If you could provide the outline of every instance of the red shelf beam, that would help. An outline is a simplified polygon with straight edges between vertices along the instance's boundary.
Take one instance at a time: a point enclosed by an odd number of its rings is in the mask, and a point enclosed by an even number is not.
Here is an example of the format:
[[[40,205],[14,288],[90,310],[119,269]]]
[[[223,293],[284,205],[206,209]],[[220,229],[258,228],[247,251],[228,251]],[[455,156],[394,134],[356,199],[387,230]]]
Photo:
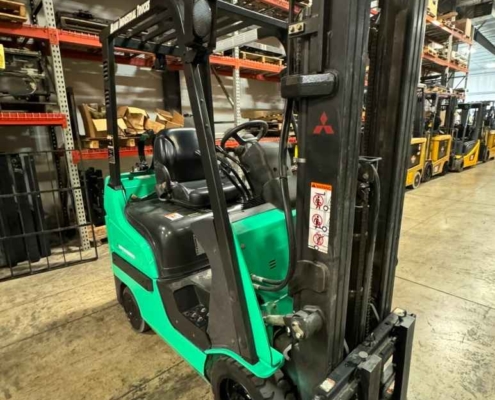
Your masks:
[[[60,126],[66,129],[67,125],[67,121],[64,114],[56,113],[24,113],[4,112],[0,112],[0,126]]]
[[[55,44],[59,43],[88,48],[100,49],[101,45],[98,36],[94,35],[56,29],[50,28],[44,28],[35,26],[6,24],[2,23],[0,26],[0,35],[24,37],[50,41]],[[278,81],[278,77],[254,73],[261,72],[278,75],[283,67],[273,64],[259,62],[250,60],[236,59],[229,57],[212,55],[210,59],[212,64],[215,65],[241,69],[241,76],[252,79],[271,81]],[[116,61],[119,63],[151,68],[155,59],[153,54],[145,52],[120,48],[115,48],[116,52],[133,54],[133,57],[116,54]],[[101,62],[101,55],[83,52],[73,49],[62,49],[62,54],[67,57],[72,58]],[[177,69],[181,69],[181,65],[172,61],[171,67]]]
[[[108,156],[107,149],[86,149],[79,152],[75,150],[72,154],[73,162],[78,164],[81,160],[102,160],[107,159]],[[137,148],[122,147],[120,150],[120,157],[137,157],[138,153]],[[274,137],[272,138],[265,138],[260,141],[264,142],[278,143],[280,138]],[[226,147],[231,148],[237,147],[239,145],[234,140],[230,140],[232,141],[227,142]],[[146,155],[152,155],[153,151],[151,146],[146,146],[145,151]],[[296,137],[292,137],[288,140],[290,144],[296,144],[297,142]],[[220,146],[220,140],[216,140],[216,145]]]
[[[425,53],[423,53],[422,58],[436,64],[441,66],[448,67],[451,69],[461,72],[467,73],[468,72],[468,68],[464,67],[462,67],[456,64],[440,58],[439,57],[435,57]]]
[[[441,22],[434,18],[428,15],[426,17],[426,22],[451,35],[458,40],[467,44],[472,45],[473,41],[471,39],[464,35],[448,27]]]
[[[259,2],[277,9],[284,11],[289,12],[289,2],[285,0],[258,0]],[[300,9],[300,7],[296,6],[294,6],[294,11],[295,13],[299,13]]]

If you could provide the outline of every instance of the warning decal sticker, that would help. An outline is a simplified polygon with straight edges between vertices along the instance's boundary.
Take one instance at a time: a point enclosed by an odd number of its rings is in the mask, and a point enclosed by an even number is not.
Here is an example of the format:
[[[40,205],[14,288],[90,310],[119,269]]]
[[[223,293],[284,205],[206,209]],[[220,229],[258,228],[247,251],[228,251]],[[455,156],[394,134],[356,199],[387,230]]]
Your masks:
[[[311,199],[309,221],[309,229],[308,244],[309,248],[328,254],[329,233],[330,228],[331,212],[332,189],[331,185],[312,182],[311,185]]]
[[[183,218],[183,215],[182,215],[178,213],[172,213],[164,215],[164,217],[172,221],[174,221]]]

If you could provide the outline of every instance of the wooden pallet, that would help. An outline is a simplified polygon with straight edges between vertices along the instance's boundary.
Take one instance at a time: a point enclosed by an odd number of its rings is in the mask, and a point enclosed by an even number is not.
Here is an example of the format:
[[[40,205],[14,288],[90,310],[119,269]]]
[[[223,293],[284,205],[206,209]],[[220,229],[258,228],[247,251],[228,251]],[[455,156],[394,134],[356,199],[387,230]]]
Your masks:
[[[266,63],[282,66],[283,64],[283,59],[279,58],[280,57],[269,56],[262,54],[248,52],[244,51],[240,51],[241,58],[247,60],[251,60]]]
[[[430,90],[431,92],[440,93],[448,93],[448,92],[447,88],[441,87],[436,86],[436,87],[431,88]]]
[[[0,20],[13,23],[23,23],[27,21],[26,11],[26,7],[23,3],[12,1],[0,0]]]
[[[431,56],[436,57],[438,56],[438,52],[430,48],[424,48],[423,51],[423,53]]]
[[[81,141],[83,149],[102,149],[107,148],[109,143],[111,140],[107,138],[93,138],[89,139],[85,139]],[[136,147],[137,143],[135,138],[120,138],[119,143],[121,147]]]

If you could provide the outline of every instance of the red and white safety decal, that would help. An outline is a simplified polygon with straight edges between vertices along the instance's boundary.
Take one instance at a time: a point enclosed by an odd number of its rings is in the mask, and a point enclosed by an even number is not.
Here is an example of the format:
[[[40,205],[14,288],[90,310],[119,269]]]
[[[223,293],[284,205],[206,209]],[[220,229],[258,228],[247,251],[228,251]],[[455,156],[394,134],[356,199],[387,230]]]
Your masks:
[[[309,231],[308,244],[309,248],[328,254],[329,235],[331,215],[332,187],[331,185],[312,182],[311,185],[311,200],[309,220]]]

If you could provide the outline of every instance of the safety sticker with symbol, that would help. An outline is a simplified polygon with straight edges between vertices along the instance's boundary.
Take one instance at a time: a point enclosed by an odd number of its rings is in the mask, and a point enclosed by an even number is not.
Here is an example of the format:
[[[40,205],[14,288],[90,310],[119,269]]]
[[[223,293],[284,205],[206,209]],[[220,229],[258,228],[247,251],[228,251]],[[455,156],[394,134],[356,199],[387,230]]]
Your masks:
[[[331,215],[332,185],[317,183],[311,183],[311,201],[310,210],[308,246],[313,249],[328,254],[329,234]]]

